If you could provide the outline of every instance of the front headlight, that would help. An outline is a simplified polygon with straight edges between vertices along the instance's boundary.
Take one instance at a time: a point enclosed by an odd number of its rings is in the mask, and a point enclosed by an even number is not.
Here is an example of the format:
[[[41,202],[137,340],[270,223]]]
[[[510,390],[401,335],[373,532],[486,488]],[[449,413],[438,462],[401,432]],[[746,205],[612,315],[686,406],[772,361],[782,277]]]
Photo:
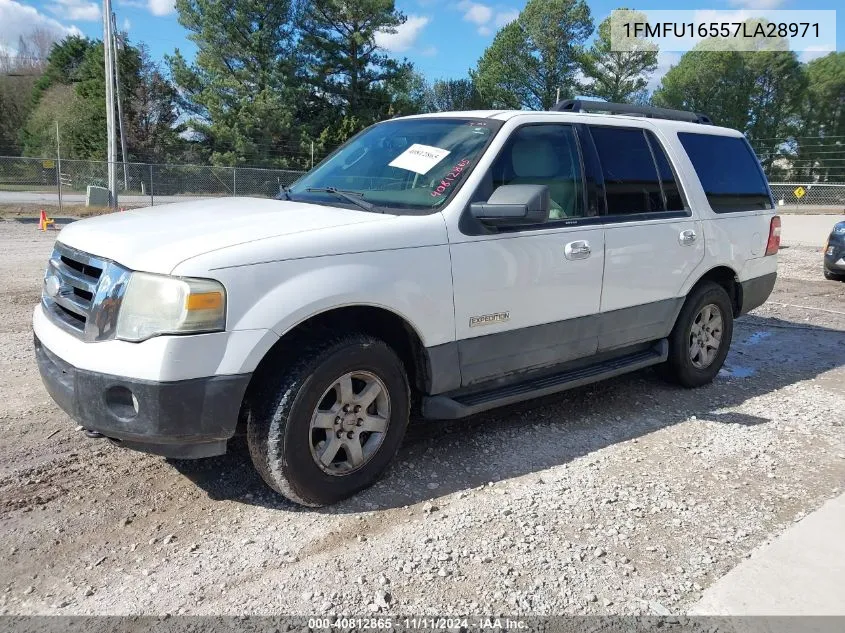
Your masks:
[[[119,310],[116,329],[116,338],[129,341],[142,341],[157,335],[221,331],[225,329],[225,289],[218,281],[204,279],[181,278],[137,272],[132,272]]]

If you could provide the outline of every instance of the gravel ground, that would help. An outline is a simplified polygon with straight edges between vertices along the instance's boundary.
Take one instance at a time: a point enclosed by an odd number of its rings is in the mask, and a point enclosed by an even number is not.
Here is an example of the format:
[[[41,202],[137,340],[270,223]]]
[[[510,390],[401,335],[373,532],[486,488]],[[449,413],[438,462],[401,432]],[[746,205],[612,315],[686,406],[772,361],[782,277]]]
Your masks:
[[[781,251],[779,280],[769,303],[736,323],[732,350],[724,370],[713,385],[689,392],[664,384],[649,370],[456,423],[415,423],[388,476],[373,488],[338,506],[315,511],[292,506],[269,492],[254,473],[240,443],[224,457],[192,462],[169,461],[86,439],[49,398],[41,384],[33,358],[30,320],[54,234],[37,232],[32,225],[0,221],[0,284],[6,304],[0,330],[0,525],[5,550],[0,567],[0,614],[458,614],[604,614],[683,613],[707,587],[755,548],[841,491],[845,474],[845,285],[822,279],[819,248],[792,246]]]

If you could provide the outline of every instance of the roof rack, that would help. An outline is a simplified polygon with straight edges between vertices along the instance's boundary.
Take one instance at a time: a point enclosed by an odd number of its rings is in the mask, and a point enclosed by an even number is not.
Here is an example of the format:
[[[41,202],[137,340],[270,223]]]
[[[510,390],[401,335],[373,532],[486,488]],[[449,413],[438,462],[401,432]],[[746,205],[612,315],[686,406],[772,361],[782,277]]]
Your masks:
[[[577,112],[605,112],[613,114],[620,114],[690,122],[708,125],[713,125],[713,121],[705,114],[665,108],[638,105],[574,99],[567,99],[557,103],[550,109],[554,111]]]

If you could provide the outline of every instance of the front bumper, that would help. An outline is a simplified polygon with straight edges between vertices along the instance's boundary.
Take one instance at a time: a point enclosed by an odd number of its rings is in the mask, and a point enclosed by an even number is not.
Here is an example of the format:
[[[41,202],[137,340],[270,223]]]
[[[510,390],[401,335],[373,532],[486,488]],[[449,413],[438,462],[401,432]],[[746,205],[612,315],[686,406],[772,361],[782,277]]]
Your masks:
[[[194,458],[225,454],[227,440],[235,434],[241,403],[252,374],[222,375],[167,382],[132,379],[80,369],[64,361],[44,346],[36,335],[34,340],[37,361],[42,379],[49,394],[65,412],[87,429],[96,431],[128,448],[175,458]]]
[[[824,267],[829,271],[836,273],[845,273],[845,247],[834,248],[833,254],[828,255],[826,251],[824,258]]]

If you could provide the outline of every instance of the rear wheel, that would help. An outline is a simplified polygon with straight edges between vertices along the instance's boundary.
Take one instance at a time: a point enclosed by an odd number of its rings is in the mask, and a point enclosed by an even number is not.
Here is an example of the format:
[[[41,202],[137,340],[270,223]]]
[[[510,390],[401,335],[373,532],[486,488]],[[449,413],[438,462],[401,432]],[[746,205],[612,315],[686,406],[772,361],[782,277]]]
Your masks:
[[[722,366],[727,355],[732,337],[733,313],[730,298],[723,287],[712,282],[705,282],[695,287],[688,296],[669,338],[669,358],[662,368],[662,373],[668,380],[689,388],[701,386],[712,381]]]
[[[408,424],[410,393],[405,368],[393,350],[380,340],[365,335],[353,334],[327,341],[313,342],[297,353],[299,360],[295,365],[275,373],[271,370],[261,377],[249,399],[247,437],[253,464],[270,487],[295,502],[312,507],[334,503],[350,496],[375,482],[397,452]]]

